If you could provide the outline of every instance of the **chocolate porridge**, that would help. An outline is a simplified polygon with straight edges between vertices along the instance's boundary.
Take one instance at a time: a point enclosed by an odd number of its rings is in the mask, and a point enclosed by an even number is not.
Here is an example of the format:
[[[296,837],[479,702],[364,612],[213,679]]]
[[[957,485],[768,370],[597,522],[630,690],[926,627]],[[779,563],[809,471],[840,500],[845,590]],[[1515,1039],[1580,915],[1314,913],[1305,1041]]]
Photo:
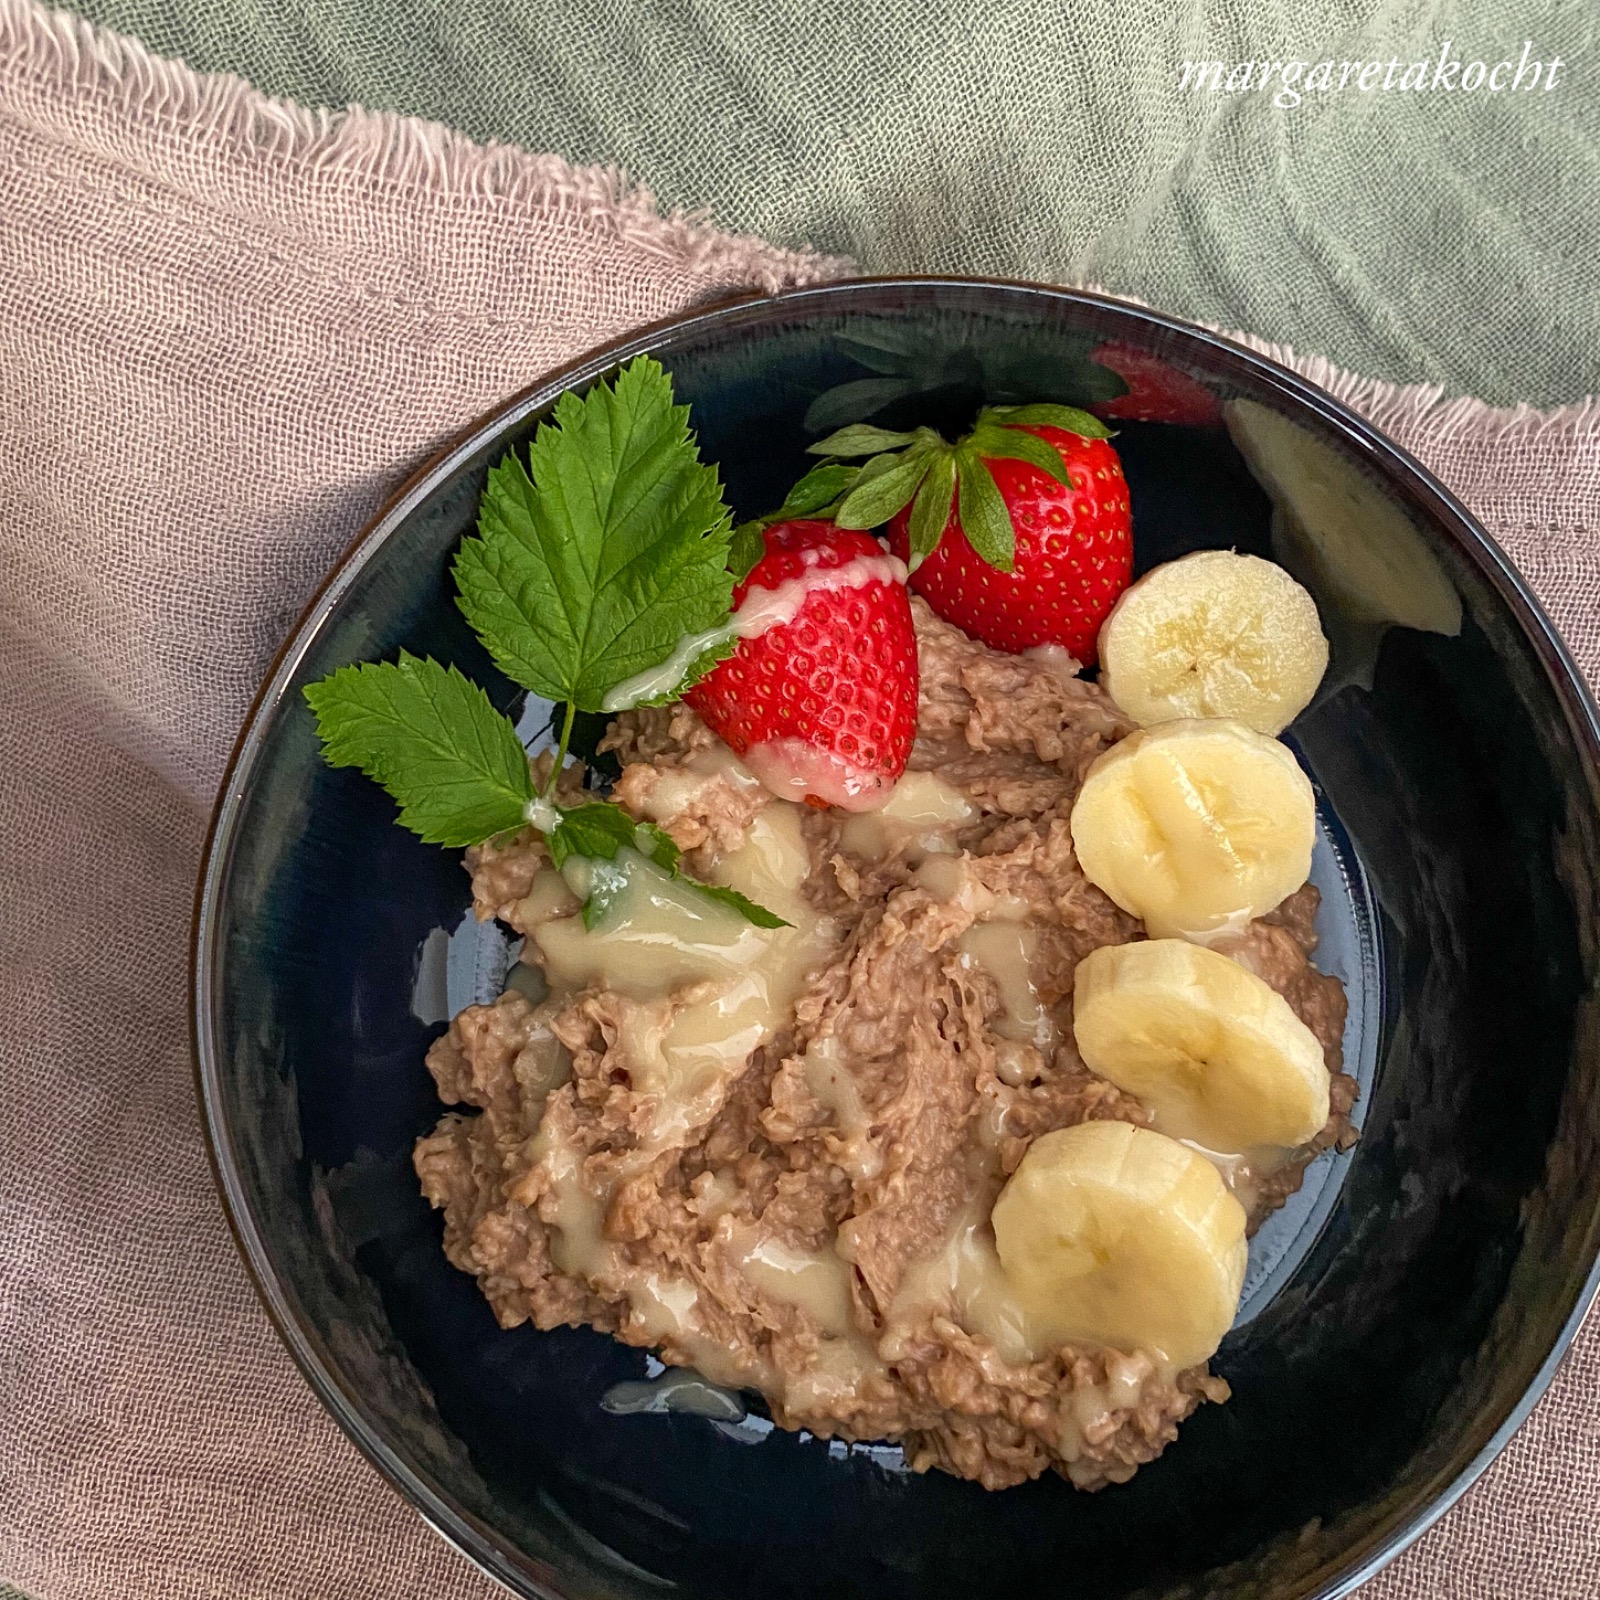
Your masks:
[[[1009,1292],[988,1218],[999,1189],[1040,1135],[1097,1118],[1149,1126],[1146,1107],[1085,1068],[1072,1040],[1073,969],[1092,948],[1143,939],[1144,928],[1085,879],[1074,853],[1068,815],[1088,765],[1133,727],[1061,650],[1005,656],[971,640],[913,601],[921,665],[920,727],[907,774],[884,811],[853,814],[774,799],[686,706],[619,714],[602,744],[623,763],[614,798],[673,837],[694,876],[746,892],[791,925],[766,931],[680,889],[641,858],[619,868],[612,914],[587,931],[576,895],[533,828],[468,852],[476,911],[524,935],[523,968],[499,1000],[462,1011],[427,1058],[449,1112],[415,1150],[424,1193],[443,1212],[448,1259],[476,1278],[503,1326],[587,1324],[724,1385],[761,1391],[778,1425],[847,1440],[897,1441],[913,1469],[938,1468],[998,1489],[1054,1469],[1084,1489],[1125,1480],[1172,1441],[1183,1417],[1229,1390],[1205,1365],[1170,1371],[1152,1354],[1041,1344]],[[1296,1188],[1313,1154],[1349,1143],[1354,1081],[1340,1072],[1345,994],[1311,964],[1317,892],[1310,886],[1215,946],[1266,981],[1318,1038],[1332,1076],[1329,1121],[1307,1146],[1218,1160],[1253,1229]]]

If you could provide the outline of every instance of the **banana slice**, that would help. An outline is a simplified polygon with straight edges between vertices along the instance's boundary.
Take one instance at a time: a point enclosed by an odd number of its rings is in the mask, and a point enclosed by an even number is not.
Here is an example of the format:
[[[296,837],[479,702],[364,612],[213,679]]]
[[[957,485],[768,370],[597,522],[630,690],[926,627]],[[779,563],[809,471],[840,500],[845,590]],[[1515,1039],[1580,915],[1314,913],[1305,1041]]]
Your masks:
[[[1309,781],[1286,746],[1230,719],[1183,719],[1136,731],[1099,757],[1090,768],[1070,818],[1078,858],[1086,876],[1124,910],[1143,919],[1151,938],[1182,937],[1204,942],[1270,910],[1308,879],[1315,828],[1315,801]]]
[[[1075,1344],[1148,1351],[1180,1370],[1209,1359],[1235,1318],[1246,1264],[1245,1213],[1209,1160],[1164,1135],[1121,1122],[1094,1121],[1048,1133],[1035,1141],[996,1201],[991,1217],[1002,1267],[1029,1321],[1034,1346]]]
[[[1377,484],[1325,442],[1261,403],[1238,398],[1226,404],[1223,414],[1231,436],[1253,473],[1271,495],[1292,513],[1291,523],[1305,543],[1294,555],[1320,593],[1326,590],[1357,616],[1371,623],[1395,624],[1446,635],[1458,635],[1462,622],[1461,600],[1444,567],[1416,526]]]
[[[1093,1071],[1149,1106],[1161,1131],[1220,1153],[1241,1153],[1260,1145],[1298,1146],[1316,1135],[1329,1116],[1329,1076],[1321,1043],[1283,998],[1263,980],[1224,955],[1181,940],[1158,940],[1098,948],[1078,963],[1074,978],[1074,1034],[1083,1060]]]
[[[1102,628],[1099,645],[1103,687],[1132,720],[1144,726],[1177,718],[1218,717],[1235,718],[1263,734],[1276,735],[1310,702],[1327,668],[1328,646],[1312,596],[1280,566],[1255,556],[1208,549],[1156,567],[1124,592]]]

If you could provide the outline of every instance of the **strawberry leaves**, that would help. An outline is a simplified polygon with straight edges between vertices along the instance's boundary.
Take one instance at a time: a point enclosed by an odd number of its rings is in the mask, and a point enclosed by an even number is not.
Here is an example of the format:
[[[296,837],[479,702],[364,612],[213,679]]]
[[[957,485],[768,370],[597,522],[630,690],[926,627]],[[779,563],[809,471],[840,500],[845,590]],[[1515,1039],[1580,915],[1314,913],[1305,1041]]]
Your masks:
[[[1015,553],[1015,532],[1003,497],[992,475],[974,449],[964,445],[955,450],[958,492],[958,514],[963,531],[975,552],[992,567],[1007,574],[1013,570]]]
[[[837,461],[828,461],[813,467],[794,484],[777,510],[738,525],[733,529],[729,546],[728,566],[736,585],[746,578],[765,553],[764,529],[780,522],[815,517],[830,517],[848,492],[862,476],[864,469]]]
[[[791,488],[773,520],[810,517],[825,509],[847,492],[859,475],[860,469],[840,462],[825,462],[811,469]]]
[[[936,547],[955,507],[962,530],[979,557],[1005,574],[1014,568],[1016,536],[1007,507],[986,462],[995,459],[1023,460],[1069,488],[1073,482],[1057,448],[1029,428],[1051,427],[1094,439],[1111,438],[1111,431],[1087,411],[1054,403],[989,407],[980,412],[971,431],[953,446],[929,427],[901,433],[861,423],[847,425],[807,448],[809,453],[829,458],[801,478],[774,519],[796,515],[829,515],[842,528],[866,530],[880,526],[911,505],[909,566],[913,571]],[[861,467],[848,467],[840,458],[869,456]],[[804,503],[805,513],[791,508]]]
[[[807,448],[809,454],[844,457],[867,456],[903,448],[912,444],[923,434],[930,434],[932,430],[920,429],[913,433],[886,430],[868,424],[856,423],[840,429]]]
[[[879,455],[866,465],[875,469],[869,474],[864,467],[856,484],[840,503],[833,519],[842,528],[864,531],[878,526],[887,521],[912,500],[930,469],[936,451],[943,449],[918,440],[901,455]]]
[[[771,517],[756,519],[737,525],[731,532],[728,560],[729,569],[736,585],[746,579],[765,553],[764,528],[771,522],[780,520],[776,514]]]
[[[1071,487],[1071,480],[1060,454],[1052,445],[1036,434],[1023,431],[1020,427],[997,425],[982,419],[963,444],[981,459],[1008,458],[1027,461],[1067,487]]]
[[[988,407],[980,415],[980,421],[987,419],[1006,427],[1025,427],[1042,426],[1055,427],[1088,438],[1108,439],[1114,435],[1099,419],[1089,413],[1073,407],[1052,403]]]
[[[850,474],[847,486],[828,510],[837,526],[854,530],[866,530],[882,525],[913,500],[936,459],[951,448],[934,430],[923,427],[911,433],[897,433],[864,424],[852,424],[809,446],[807,452],[833,458],[863,455],[871,457],[861,467],[843,469]],[[807,474],[800,482],[804,484],[836,463],[831,461]]]
[[[910,553],[908,568],[913,571],[935,548],[949,521],[956,489],[957,467],[954,455],[942,451],[931,465],[915,496],[909,521]]]

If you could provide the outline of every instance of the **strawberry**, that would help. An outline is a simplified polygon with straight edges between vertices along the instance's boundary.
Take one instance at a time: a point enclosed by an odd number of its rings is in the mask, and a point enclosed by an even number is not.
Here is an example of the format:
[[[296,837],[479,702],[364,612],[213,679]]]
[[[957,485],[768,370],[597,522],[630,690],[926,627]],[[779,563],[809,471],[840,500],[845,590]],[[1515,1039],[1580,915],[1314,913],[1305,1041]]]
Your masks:
[[[1094,407],[1098,416],[1117,419],[1162,422],[1197,427],[1217,426],[1222,418],[1215,396],[1205,385],[1157,357],[1134,346],[1106,342],[1090,352],[1089,359],[1117,374],[1127,386],[1128,393]]]
[[[938,543],[912,576],[912,584],[941,616],[998,649],[1017,652],[1042,644],[1059,644],[1083,664],[1094,662],[1099,628],[1132,576],[1132,539],[1127,486],[1115,451],[1104,439],[1087,439],[1058,428],[1040,427],[1026,430],[1058,451],[1073,485],[1069,488],[1025,460],[1001,459],[985,462],[1014,530],[1015,546],[1011,572],[999,572],[973,548],[954,508]],[[898,512],[888,527],[891,549],[905,560],[911,551],[909,507]]]
[[[916,731],[919,682],[917,648],[902,565],[869,536],[815,520],[788,520],[749,530],[762,539],[758,557],[733,592],[735,651],[686,692],[685,700],[773,792],[792,799],[859,810],[879,803],[905,767]]]
[[[1082,663],[1093,662],[1099,627],[1132,576],[1132,537],[1127,484],[1103,423],[1074,408],[1046,404],[985,409],[970,432],[953,446],[926,428],[902,435],[864,425],[849,426],[810,448],[829,457],[870,455],[830,508],[840,527],[870,527],[887,520],[891,549],[911,566],[911,584],[937,613],[995,648],[1017,652],[1041,644],[1061,645]],[[836,463],[815,468],[790,494],[805,501],[804,486],[847,470]]]

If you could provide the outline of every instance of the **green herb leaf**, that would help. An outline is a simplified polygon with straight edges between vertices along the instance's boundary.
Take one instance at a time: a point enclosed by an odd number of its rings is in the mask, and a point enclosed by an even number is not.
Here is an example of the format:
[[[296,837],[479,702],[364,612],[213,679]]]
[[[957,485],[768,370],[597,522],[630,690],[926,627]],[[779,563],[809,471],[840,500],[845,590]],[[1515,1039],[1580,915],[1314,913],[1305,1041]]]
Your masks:
[[[1013,571],[1015,551],[1015,533],[1003,498],[990,472],[970,445],[962,444],[955,453],[959,498],[959,516],[963,532],[978,555],[1000,572]]]
[[[326,761],[333,766],[355,766],[377,781],[400,804],[399,822],[430,843],[462,848],[523,825],[534,790],[527,757],[510,720],[494,708],[484,691],[453,668],[402,651],[397,662],[343,667],[303,691],[315,715]]]
[[[913,572],[936,547],[949,521],[956,483],[956,464],[953,452],[940,452],[934,458],[913,503],[908,529],[910,550],[909,567]]]
[[[586,929],[591,930],[608,916],[628,886],[629,880],[627,872],[612,861],[601,860],[594,862],[589,877],[589,891],[582,907],[582,917]]]
[[[553,863],[558,869],[571,857],[576,855],[594,860],[613,860],[620,849],[635,844],[635,823],[619,806],[597,802],[562,811],[557,825],[547,839]]]
[[[1113,436],[1112,430],[1092,414],[1070,406],[1052,403],[990,407],[980,413],[979,425],[988,420],[1009,427],[1040,426],[1056,427],[1089,438],[1107,439]]]
[[[916,436],[912,433],[894,432],[861,423],[852,423],[806,448],[809,454],[849,457],[871,455],[884,451],[899,449],[912,443]]]
[[[789,922],[749,899],[737,890],[725,886],[710,884],[684,877],[682,881],[706,897],[727,905],[738,911],[750,922],[759,928],[774,929],[793,926]]]
[[[1038,468],[1066,487],[1072,487],[1072,480],[1059,451],[1043,438],[1015,427],[979,423],[967,441],[981,458],[1008,458],[1022,460]]]
[[[613,384],[596,383],[583,398],[567,392],[534,437],[526,471],[514,451],[491,470],[480,509],[478,537],[463,541],[454,566],[461,609],[498,664],[512,679],[545,698],[598,712],[609,689],[669,659],[682,637],[711,630],[727,618],[734,579],[728,568],[730,521],[715,467],[702,464],[688,427],[688,407],[674,405],[670,380],[655,360],[641,356],[622,369]]]
[[[636,846],[642,854],[659,866],[673,874],[677,874],[681,852],[679,847],[669,834],[654,824],[643,822],[636,825]]]
[[[829,506],[852,486],[859,474],[861,468],[837,462],[827,462],[815,466],[792,486],[774,519],[811,516]]]
[[[835,522],[840,528],[862,530],[876,527],[886,522],[910,502],[929,471],[936,456],[946,452],[918,443],[887,467],[868,477],[864,473],[840,504],[834,515]]]
[[[730,572],[736,584],[746,578],[765,553],[764,529],[768,519],[762,518],[741,523],[732,530],[728,560]]]
[[[558,869],[576,855],[592,862],[589,892],[582,909],[586,928],[593,928],[610,910],[628,883],[626,868],[613,865],[623,849],[632,848],[672,878],[704,896],[734,908],[759,928],[790,927],[789,923],[732,889],[705,883],[680,872],[681,849],[665,831],[648,822],[637,823],[618,805],[597,801],[564,811],[548,842],[553,862]]]

